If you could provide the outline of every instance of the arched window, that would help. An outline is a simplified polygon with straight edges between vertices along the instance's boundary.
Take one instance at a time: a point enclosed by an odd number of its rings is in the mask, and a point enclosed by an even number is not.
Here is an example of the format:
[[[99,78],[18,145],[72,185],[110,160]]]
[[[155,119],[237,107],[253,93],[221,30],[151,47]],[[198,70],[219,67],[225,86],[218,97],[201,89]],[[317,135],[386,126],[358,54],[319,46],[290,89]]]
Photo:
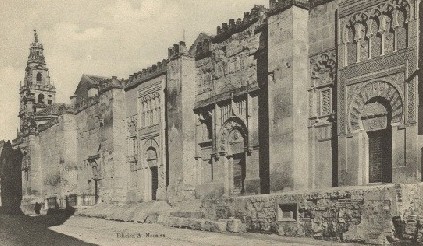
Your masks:
[[[44,98],[46,97],[42,94],[39,94],[38,97],[38,103],[44,103]]]
[[[42,76],[41,72],[38,72],[36,79],[37,79],[37,82],[41,82],[42,80]]]
[[[153,147],[149,147],[151,148],[148,148],[147,153],[147,162],[149,166],[156,166],[157,164],[157,155],[156,151]]]

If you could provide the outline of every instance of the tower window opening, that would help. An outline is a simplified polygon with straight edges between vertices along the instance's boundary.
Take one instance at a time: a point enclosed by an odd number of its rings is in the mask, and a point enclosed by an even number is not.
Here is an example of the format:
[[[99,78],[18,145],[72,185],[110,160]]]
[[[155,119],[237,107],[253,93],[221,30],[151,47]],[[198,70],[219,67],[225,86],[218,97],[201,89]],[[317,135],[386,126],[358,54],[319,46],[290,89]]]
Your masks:
[[[44,95],[43,94],[39,94],[38,97],[38,103],[44,103]]]
[[[42,76],[41,72],[38,72],[37,77],[36,78],[37,82],[41,82],[42,80]]]

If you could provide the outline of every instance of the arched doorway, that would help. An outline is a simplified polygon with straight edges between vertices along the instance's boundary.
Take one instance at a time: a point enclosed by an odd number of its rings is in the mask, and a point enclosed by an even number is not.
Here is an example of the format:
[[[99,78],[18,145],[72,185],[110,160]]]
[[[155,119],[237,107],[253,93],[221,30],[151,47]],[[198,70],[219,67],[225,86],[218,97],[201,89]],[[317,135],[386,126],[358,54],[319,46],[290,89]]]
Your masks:
[[[150,172],[151,193],[151,200],[156,200],[157,198],[157,191],[159,187],[158,167],[157,162],[157,153],[155,149],[156,148],[150,147],[147,150],[147,161]]]
[[[393,126],[403,124],[403,106],[402,95],[395,85],[389,82],[383,81],[370,81],[362,86],[358,91],[351,99],[351,103],[349,109],[349,132],[353,136],[357,137],[355,142],[357,151],[351,153],[363,168],[359,169],[363,171],[363,183],[391,183],[393,180],[392,170],[393,162],[393,150],[392,146],[393,140],[393,131],[398,132]]]
[[[219,152],[227,166],[226,172],[227,172],[226,186],[231,194],[236,195],[245,194],[245,181],[247,174],[247,154],[246,150],[247,144],[247,129],[242,121],[238,118],[233,117],[235,118],[231,118],[223,125],[220,136],[220,143]]]
[[[392,129],[391,125],[392,111],[389,102],[382,97],[374,97],[364,105],[361,118],[364,128],[368,136],[368,181],[370,183],[392,183]]]

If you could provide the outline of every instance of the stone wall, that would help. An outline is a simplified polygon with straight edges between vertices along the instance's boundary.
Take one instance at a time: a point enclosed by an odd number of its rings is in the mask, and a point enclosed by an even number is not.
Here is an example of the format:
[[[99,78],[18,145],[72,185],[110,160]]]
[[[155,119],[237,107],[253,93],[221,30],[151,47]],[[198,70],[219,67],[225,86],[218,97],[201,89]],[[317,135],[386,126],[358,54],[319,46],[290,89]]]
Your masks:
[[[213,193],[223,191],[227,194],[234,192],[234,166],[238,164],[239,159],[245,157],[245,174],[243,178],[243,192],[247,194],[259,193],[266,190],[262,184],[266,180],[260,180],[260,175],[267,167],[267,161],[260,159],[261,147],[265,153],[267,139],[259,136],[259,118],[267,119],[266,111],[260,110],[259,101],[263,100],[265,88],[259,88],[266,83],[267,73],[267,59],[262,59],[267,56],[266,41],[267,33],[265,28],[266,10],[263,6],[255,5],[251,12],[244,12],[244,18],[232,19],[218,27],[216,36],[200,34],[191,49],[191,53],[195,56],[196,86],[195,106],[194,111],[197,117],[196,144],[196,166],[197,180],[196,193],[200,196],[206,196]]]
[[[10,141],[6,142],[2,141],[0,143],[0,212],[4,213],[15,214],[20,214],[20,202],[22,198],[22,191],[21,168],[21,161],[23,156],[22,152],[18,149],[13,149]]]
[[[291,192],[231,198],[216,200],[203,200],[203,206],[207,219],[225,219],[232,217],[240,219],[247,227],[249,231],[272,232],[284,236],[312,237],[318,239],[376,244],[404,240],[422,240],[421,235],[422,231],[420,217],[423,207],[423,184],[411,184],[405,185],[392,184],[376,186],[335,188],[305,192]]]
[[[362,185],[372,182],[370,172],[379,162],[375,159],[371,159],[369,152],[369,133],[379,131],[377,117],[366,115],[365,106],[375,100],[382,105],[381,101],[386,101],[386,108],[389,115],[389,122],[384,128],[392,133],[391,139],[385,140],[384,144],[393,150],[389,153],[388,165],[392,165],[392,175],[385,182],[405,183],[421,182],[421,157],[418,149],[416,115],[416,99],[418,56],[417,52],[418,24],[417,7],[415,1],[357,1],[353,4],[349,1],[341,1],[338,8],[339,18],[339,43],[337,44],[338,64],[336,88],[337,92],[338,163],[338,178],[340,186]],[[381,15],[377,14],[380,9],[389,9]],[[378,19],[384,20],[383,25],[379,23]],[[379,88],[372,91],[368,88]],[[375,110],[370,114],[377,114]],[[370,126],[369,121],[374,122]]]
[[[309,132],[309,154],[308,167],[310,175],[309,182],[311,188],[319,188],[330,187],[337,184],[336,161],[337,163],[336,138],[336,124],[334,121],[336,114],[334,109],[336,94],[336,90],[334,87],[336,80],[337,58],[336,54],[336,17],[336,11],[338,6],[336,1],[327,1],[315,6],[309,10],[308,31],[309,44],[310,84],[308,89],[309,101],[309,120],[308,124]]]
[[[42,187],[41,186],[40,192],[41,197],[45,199],[52,196],[61,196],[62,186],[65,182],[63,174],[64,168],[63,169],[64,159],[64,152],[65,148],[64,143],[65,143],[64,139],[63,122],[61,121],[60,123],[53,126],[47,129],[40,134],[35,137],[37,146],[38,144],[39,151],[37,155],[38,158],[35,161],[39,162],[38,166],[40,166]]]
[[[128,142],[127,151],[127,166],[130,167],[128,195],[128,201],[148,201],[152,200],[152,190],[151,165],[157,166],[158,172],[158,188],[155,198],[159,200],[166,200],[166,189],[167,177],[165,131],[166,124],[165,119],[165,112],[166,108],[164,92],[166,85],[166,74],[157,70],[157,66],[153,71],[155,76],[151,77],[145,78],[135,86],[128,88],[125,95],[127,112],[127,138]],[[148,151],[151,150],[157,155],[155,160],[149,160]],[[133,147],[128,145],[133,143],[135,140],[135,148],[132,152]]]
[[[113,143],[113,98],[112,91],[108,91],[101,95],[98,102],[79,112],[75,116],[77,128],[77,145],[78,185],[78,194],[85,194],[94,195],[95,189],[95,178],[99,179],[98,184],[98,192],[101,200],[111,202],[114,196],[113,189],[115,170],[113,159],[114,148]],[[93,164],[98,165],[98,174],[93,173]],[[89,158],[97,156],[100,157],[96,160],[89,161]]]

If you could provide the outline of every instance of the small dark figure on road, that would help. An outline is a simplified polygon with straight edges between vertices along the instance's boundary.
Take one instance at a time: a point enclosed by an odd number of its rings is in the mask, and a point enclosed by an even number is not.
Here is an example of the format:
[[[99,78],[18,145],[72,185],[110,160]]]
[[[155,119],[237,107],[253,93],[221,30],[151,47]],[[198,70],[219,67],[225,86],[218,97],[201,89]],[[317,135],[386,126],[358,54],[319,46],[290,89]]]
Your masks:
[[[35,212],[38,216],[40,214],[41,206],[41,204],[37,202],[35,204]]]

